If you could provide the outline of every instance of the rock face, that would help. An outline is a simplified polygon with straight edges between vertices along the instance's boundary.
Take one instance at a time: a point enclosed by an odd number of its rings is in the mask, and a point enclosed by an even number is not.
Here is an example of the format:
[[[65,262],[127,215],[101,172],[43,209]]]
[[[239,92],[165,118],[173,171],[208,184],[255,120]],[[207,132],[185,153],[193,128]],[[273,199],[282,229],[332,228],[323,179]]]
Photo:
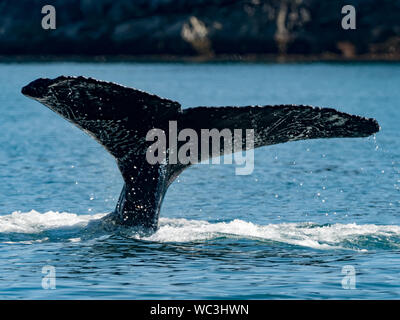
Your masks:
[[[395,56],[400,55],[400,0],[252,0],[109,0],[0,0],[0,55],[34,55],[38,54],[91,55],[125,54],[130,55],[187,55],[211,57],[215,55],[228,54],[320,55],[326,53],[331,53],[350,58],[368,54]],[[357,30],[345,30],[341,27],[342,7],[350,3],[356,8]],[[41,8],[48,3],[56,8],[57,26],[56,30],[44,30],[41,26],[42,15]]]

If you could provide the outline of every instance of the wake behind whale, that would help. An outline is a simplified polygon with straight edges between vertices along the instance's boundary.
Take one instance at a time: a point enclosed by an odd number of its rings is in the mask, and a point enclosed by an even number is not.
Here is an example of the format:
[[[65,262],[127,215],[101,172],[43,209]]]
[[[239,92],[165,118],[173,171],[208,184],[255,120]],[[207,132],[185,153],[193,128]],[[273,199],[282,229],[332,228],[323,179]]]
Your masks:
[[[376,120],[348,114],[333,109],[291,105],[232,107],[199,107],[182,110],[179,103],[135,89],[108,82],[82,77],[68,77],[62,76],[55,79],[37,79],[22,89],[23,94],[40,102],[80,128],[97,140],[116,160],[124,180],[124,186],[114,212],[103,218],[104,224],[135,226],[151,232],[156,231],[159,225],[159,213],[164,196],[169,186],[183,170],[189,167],[192,163],[170,162],[174,150],[170,144],[166,149],[166,163],[149,163],[146,158],[146,153],[151,144],[146,139],[147,132],[155,128],[168,132],[169,123],[174,120],[180,129],[189,128],[200,135],[203,129],[230,130],[242,130],[253,129],[254,135],[253,148],[299,140],[325,138],[366,137],[379,131],[379,126]],[[220,144],[216,155],[211,145],[205,156],[209,158],[226,154],[233,151]],[[204,152],[197,150],[196,154],[199,162],[204,160]],[[244,150],[249,149],[245,138],[239,142]]]
[[[351,223],[319,224],[310,222],[292,223],[277,223],[261,225],[238,219],[221,222],[214,222],[174,218],[161,218],[159,222],[159,229],[151,235],[146,235],[136,232],[134,228],[116,228],[110,232],[102,228],[101,220],[106,214],[99,214],[90,215],[51,211],[42,213],[33,210],[29,212],[14,212],[10,214],[0,216],[0,244],[18,245],[25,244],[60,243],[90,243],[103,242],[111,237],[117,237],[132,244],[137,240],[157,244],[185,244],[194,245],[212,241],[216,243],[226,241],[230,242],[239,240],[264,243],[274,247],[286,246],[322,250],[344,250],[367,251],[381,249],[393,249],[398,250],[400,246],[400,227],[396,225],[361,224]]]

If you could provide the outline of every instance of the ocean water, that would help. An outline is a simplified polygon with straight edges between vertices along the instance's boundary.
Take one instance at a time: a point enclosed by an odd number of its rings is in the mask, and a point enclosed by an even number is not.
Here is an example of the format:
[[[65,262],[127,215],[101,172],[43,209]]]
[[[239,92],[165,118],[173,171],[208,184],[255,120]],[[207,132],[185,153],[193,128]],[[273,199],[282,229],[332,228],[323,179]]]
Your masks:
[[[400,299],[400,89],[400,64],[327,64],[163,63],[9,63],[0,66],[0,298],[5,299],[239,299]],[[377,119],[383,129],[374,137],[359,139],[335,139],[294,142],[257,149],[255,153],[255,167],[252,175],[236,176],[234,165],[198,165],[186,170],[170,188],[163,203],[159,231],[149,237],[140,236],[131,230],[106,231],[96,227],[95,221],[113,210],[122,187],[122,180],[113,158],[91,138],[40,104],[21,95],[20,88],[38,77],[55,77],[62,74],[90,76],[142,89],[180,102],[183,107],[236,105],[301,104],[328,107]],[[44,289],[42,284],[46,265],[55,268],[55,289]],[[354,270],[354,274],[346,274],[346,270]]]

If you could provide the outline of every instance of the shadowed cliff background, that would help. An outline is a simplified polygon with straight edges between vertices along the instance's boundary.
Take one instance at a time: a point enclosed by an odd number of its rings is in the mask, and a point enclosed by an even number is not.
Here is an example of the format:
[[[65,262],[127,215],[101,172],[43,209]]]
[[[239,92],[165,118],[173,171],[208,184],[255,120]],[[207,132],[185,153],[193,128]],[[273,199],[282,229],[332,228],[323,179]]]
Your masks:
[[[390,59],[398,59],[400,51],[400,1],[394,0],[246,0],[240,1],[222,0],[37,0],[0,0],[0,55],[6,56],[25,55],[128,55],[136,56],[161,55],[203,57],[211,58],[222,55],[269,55],[278,57],[293,56],[312,56],[356,59],[364,57]],[[55,6],[57,14],[57,30],[45,30],[40,26],[43,15],[40,8],[48,3]],[[357,13],[357,30],[343,30],[341,26],[342,15],[341,8],[348,4],[354,5]]]

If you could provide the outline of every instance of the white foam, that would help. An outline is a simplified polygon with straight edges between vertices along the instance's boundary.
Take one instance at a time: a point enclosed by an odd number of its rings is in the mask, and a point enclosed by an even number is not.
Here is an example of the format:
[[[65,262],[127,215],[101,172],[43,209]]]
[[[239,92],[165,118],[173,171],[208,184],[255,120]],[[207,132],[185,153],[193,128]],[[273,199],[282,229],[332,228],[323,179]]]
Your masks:
[[[50,240],[48,239],[50,238],[46,237],[42,239],[33,240],[19,241],[5,241],[1,243],[8,244],[25,244],[29,245],[35,243],[40,243]]]
[[[25,213],[17,212],[13,212],[12,214],[0,216],[0,233],[37,233],[56,228],[74,226],[83,226],[87,225],[89,221],[103,217],[106,214],[86,215],[79,215],[71,213],[50,211],[45,213],[40,213],[34,210]]]
[[[396,238],[394,245],[400,247],[397,243],[400,233],[400,226],[395,225],[355,224],[345,224],[319,225],[311,223],[287,223],[260,225],[238,219],[228,222],[211,223],[207,221],[182,219],[161,218],[159,231],[150,236],[144,237],[137,234],[131,234],[133,238],[149,241],[160,242],[188,242],[203,241],[221,238],[240,238],[279,242],[288,244],[320,249],[328,249],[343,248],[344,242],[351,242],[365,236]],[[35,234],[45,231],[66,227],[75,227],[84,228],[91,221],[101,218],[107,214],[79,215],[71,213],[50,211],[43,214],[33,210],[25,213],[17,212],[8,215],[0,216],[0,233],[16,233]],[[81,242],[81,237],[65,239],[71,242]],[[28,243],[35,243],[36,240]],[[82,233],[86,232],[82,228]]]
[[[342,248],[341,243],[347,240],[351,240],[358,237],[373,235],[379,237],[383,237],[400,236],[400,226],[392,225],[383,226],[371,224],[364,225],[350,224],[336,224],[324,226],[320,226],[310,223],[292,223],[270,224],[264,226],[255,224],[237,219],[231,222],[211,223],[204,221],[161,218],[159,230],[154,234],[143,239],[152,241],[163,242],[186,242],[207,240],[219,237],[235,237],[273,241],[308,247],[320,249],[325,249]]]

